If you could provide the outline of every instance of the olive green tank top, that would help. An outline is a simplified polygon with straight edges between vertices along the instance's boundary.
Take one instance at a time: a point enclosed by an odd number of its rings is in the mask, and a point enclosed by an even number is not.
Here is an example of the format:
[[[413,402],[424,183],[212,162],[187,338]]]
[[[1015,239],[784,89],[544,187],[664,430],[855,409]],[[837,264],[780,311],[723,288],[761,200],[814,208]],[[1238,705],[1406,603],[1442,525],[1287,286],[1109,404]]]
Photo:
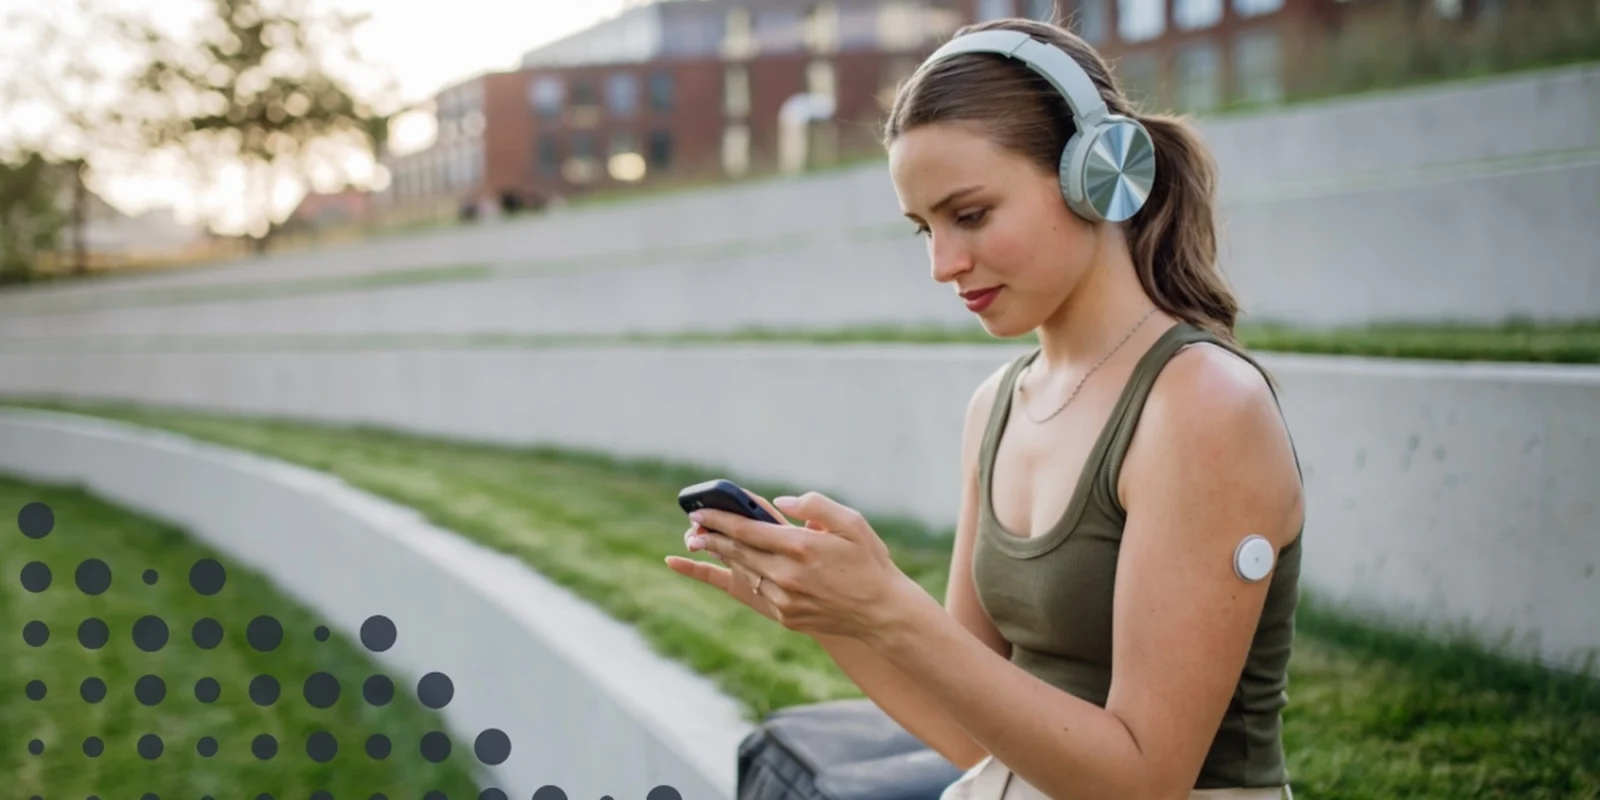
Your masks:
[[[1189,343],[1209,342],[1221,345],[1262,369],[1249,355],[1201,328],[1181,322],[1163,334],[1140,359],[1091,452],[1062,517],[1048,530],[1025,538],[1008,533],[997,523],[990,488],[995,456],[1012,406],[1013,388],[1020,370],[1039,355],[1037,349],[1014,360],[1002,378],[979,455],[978,523],[973,556],[974,581],[979,600],[1013,650],[1012,663],[1054,686],[1104,708],[1111,679],[1115,577],[1125,514],[1117,498],[1117,476],[1139,416],[1158,373],[1178,350]],[[1300,570],[1300,538],[1298,534],[1279,556],[1257,631],[1243,671],[1194,788],[1268,787],[1288,784],[1281,730]]]

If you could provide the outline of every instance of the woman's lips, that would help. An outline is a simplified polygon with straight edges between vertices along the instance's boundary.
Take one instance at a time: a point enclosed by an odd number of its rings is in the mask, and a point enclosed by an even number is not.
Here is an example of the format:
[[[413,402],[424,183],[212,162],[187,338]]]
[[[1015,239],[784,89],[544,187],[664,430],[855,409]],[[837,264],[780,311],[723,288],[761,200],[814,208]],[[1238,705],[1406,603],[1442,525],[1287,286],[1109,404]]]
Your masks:
[[[962,294],[968,309],[973,312],[981,312],[991,304],[1002,288],[997,286],[989,289],[972,291]]]

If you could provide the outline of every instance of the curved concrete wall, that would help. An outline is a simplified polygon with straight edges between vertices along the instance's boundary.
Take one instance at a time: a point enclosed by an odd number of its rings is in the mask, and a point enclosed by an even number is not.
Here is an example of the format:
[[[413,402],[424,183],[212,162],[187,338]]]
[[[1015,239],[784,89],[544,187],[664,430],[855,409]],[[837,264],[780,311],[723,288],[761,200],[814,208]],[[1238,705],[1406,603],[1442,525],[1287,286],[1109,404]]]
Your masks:
[[[569,797],[641,800],[657,785],[672,785],[684,798],[733,798],[737,744],[749,730],[735,703],[698,676],[655,655],[631,628],[600,613],[512,559],[431,525],[414,512],[363,493],[325,474],[160,433],[83,417],[0,408],[0,470],[37,480],[77,482],[112,501],[181,526],[223,554],[224,563],[249,565],[353,640],[366,617],[383,614],[395,622],[399,637],[391,650],[371,656],[401,682],[414,686],[424,674],[437,670],[451,677],[457,692],[443,713],[457,747],[467,749],[484,729],[502,729],[512,741],[511,757],[481,779],[512,797],[528,798],[543,785],[558,785]]]
[[[44,355],[0,354],[0,395],[56,395],[120,399],[332,421],[370,423],[434,435],[516,443],[536,442],[700,463],[739,479],[762,479],[829,491],[870,511],[910,516],[939,527],[951,526],[958,511],[959,435],[966,401],[982,379],[1018,349],[1008,346],[729,346],[697,348],[610,348]],[[1522,653],[1570,664],[1600,644],[1600,503],[1594,491],[1600,471],[1600,368],[1457,364],[1263,355],[1282,383],[1284,408],[1305,466],[1310,508],[1305,578],[1327,598],[1433,625],[1465,625],[1491,637],[1513,634]]]

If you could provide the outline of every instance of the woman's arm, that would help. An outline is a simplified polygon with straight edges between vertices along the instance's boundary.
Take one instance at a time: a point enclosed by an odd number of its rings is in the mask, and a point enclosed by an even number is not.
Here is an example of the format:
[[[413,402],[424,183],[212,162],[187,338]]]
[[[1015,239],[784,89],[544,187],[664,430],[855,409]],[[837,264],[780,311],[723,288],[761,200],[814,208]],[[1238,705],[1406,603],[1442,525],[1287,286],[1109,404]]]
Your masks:
[[[1116,581],[1112,685],[1105,709],[1065,693],[1022,671],[973,637],[905,579],[897,619],[866,635],[869,645],[927,693],[988,752],[1051,798],[1185,798],[1189,794],[1238,680],[1264,603],[1268,582],[1245,584],[1232,573],[1233,549],[1244,536],[1259,532],[1281,549],[1299,526],[1302,494],[1285,432],[1266,383],[1254,368],[1213,348],[1195,346],[1174,357],[1158,379],[1122,472],[1128,511]]]
[[[933,697],[860,639],[844,636],[812,634],[853,682],[902,727],[964,771],[977,763],[988,753]],[[991,375],[974,393],[967,408],[962,439],[962,496],[944,610],[963,630],[1000,655],[1009,659],[1010,647],[978,603],[971,576],[971,554],[977,518],[977,454],[1004,368]]]

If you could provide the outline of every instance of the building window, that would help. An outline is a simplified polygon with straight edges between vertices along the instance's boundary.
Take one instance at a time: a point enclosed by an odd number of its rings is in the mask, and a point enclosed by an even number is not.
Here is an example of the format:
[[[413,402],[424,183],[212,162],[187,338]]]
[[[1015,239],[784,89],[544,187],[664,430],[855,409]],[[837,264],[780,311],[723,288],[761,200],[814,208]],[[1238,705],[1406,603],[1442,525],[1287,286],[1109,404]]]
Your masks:
[[[652,74],[649,79],[649,96],[650,108],[657,112],[667,112],[672,110],[674,102],[674,84],[673,75],[668,72],[657,72]]]
[[[609,76],[607,84],[608,105],[611,114],[618,117],[628,117],[633,115],[637,109],[638,101],[638,79],[633,73],[615,73]]]
[[[653,168],[667,168],[672,162],[672,138],[670,133],[665,131],[655,131],[650,134],[647,151],[647,164]]]
[[[878,40],[878,12],[875,6],[863,3],[851,3],[839,10],[838,31],[840,48],[844,50],[869,49],[876,47]]]
[[[1283,7],[1283,0],[1233,0],[1235,10],[1241,17],[1249,17],[1258,16],[1278,11]]]
[[[891,0],[880,7],[878,38],[884,49],[891,51],[905,51],[916,50],[924,45],[928,28],[923,15],[928,9],[923,5],[902,0]]]
[[[813,53],[831,53],[838,50],[840,39],[840,19],[838,7],[833,2],[818,4],[807,11],[805,18],[805,43]]]
[[[572,134],[571,143],[571,158],[585,160],[596,158],[596,144],[594,131],[577,131]]]
[[[1239,100],[1252,104],[1275,104],[1283,99],[1282,79],[1280,69],[1279,40],[1274,30],[1268,29],[1244,34],[1235,41],[1233,50],[1234,72],[1237,82],[1236,95]]]
[[[1022,13],[1026,18],[1037,21],[1052,23],[1056,21],[1056,5],[1055,0],[1023,0],[1022,7]]]
[[[626,182],[634,182],[643,178],[647,170],[646,162],[639,150],[637,137],[632,131],[620,130],[611,133],[609,152],[606,160],[608,173],[613,179]]]
[[[1221,20],[1223,12],[1223,0],[1174,0],[1173,19],[1175,25],[1180,29],[1191,30],[1208,27],[1216,24]]]
[[[1135,104],[1146,107],[1158,106],[1162,103],[1160,77],[1160,63],[1155,53],[1143,52],[1126,55],[1120,58],[1114,68],[1119,82],[1128,96]]]
[[[1200,112],[1210,110],[1220,104],[1219,82],[1221,77],[1220,58],[1216,42],[1203,41],[1185,47],[1177,54],[1177,103],[1181,111]]]
[[[1165,30],[1165,0],[1118,0],[1118,34],[1122,40],[1130,42],[1146,41],[1160,36]]]
[[[992,20],[1012,17],[1014,13],[1013,8],[1013,0],[978,0],[975,10],[975,16],[978,23]]]
[[[565,99],[564,85],[560,78],[555,76],[543,76],[535,80],[530,91],[532,103],[539,117],[546,119],[559,119]]]
[[[571,90],[571,104],[576,108],[592,108],[598,106],[598,97],[592,79],[586,78],[575,78],[572,83]]]
[[[805,37],[805,19],[800,9],[775,7],[758,10],[755,16],[753,33],[756,49],[763,53],[781,53],[797,51],[803,48]]]
[[[1094,44],[1104,42],[1110,35],[1108,6],[1109,0],[1078,0],[1068,23],[1072,30],[1089,43]]]
[[[732,124],[725,127],[722,149],[722,164],[725,172],[732,176],[742,175],[749,170],[750,156],[750,130],[745,124]]]
[[[587,183],[597,179],[599,171],[599,163],[597,158],[595,134],[593,131],[577,131],[572,134],[570,155],[563,168],[563,176],[572,183]]]
[[[834,66],[832,62],[819,60],[808,64],[806,72],[806,92],[836,99],[836,82]]]
[[[724,82],[724,111],[727,116],[736,118],[748,115],[751,101],[748,69],[742,65],[730,65],[725,69]]]

